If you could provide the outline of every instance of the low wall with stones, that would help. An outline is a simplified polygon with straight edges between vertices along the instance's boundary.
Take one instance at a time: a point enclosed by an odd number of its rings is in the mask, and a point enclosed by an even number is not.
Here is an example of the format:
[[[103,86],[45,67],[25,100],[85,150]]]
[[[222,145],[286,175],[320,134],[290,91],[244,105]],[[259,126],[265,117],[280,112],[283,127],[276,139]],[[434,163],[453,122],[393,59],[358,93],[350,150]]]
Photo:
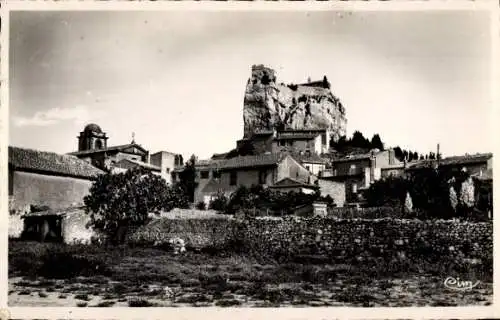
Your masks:
[[[330,263],[358,263],[376,265],[386,265],[392,261],[405,261],[417,268],[424,267],[428,264],[481,264],[488,268],[492,266],[493,252],[493,224],[489,222],[429,221],[392,219],[347,219],[286,217],[288,218],[259,218],[246,221],[237,233],[241,244],[253,252],[281,259],[293,259],[300,256],[322,256]]]

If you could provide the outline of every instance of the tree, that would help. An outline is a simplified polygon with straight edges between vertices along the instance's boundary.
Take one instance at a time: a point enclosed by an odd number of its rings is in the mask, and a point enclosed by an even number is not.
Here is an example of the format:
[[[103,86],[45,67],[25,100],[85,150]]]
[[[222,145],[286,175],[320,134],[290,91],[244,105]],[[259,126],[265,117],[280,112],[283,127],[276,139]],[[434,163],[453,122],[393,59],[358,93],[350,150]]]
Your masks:
[[[412,213],[413,209],[413,205],[411,197],[409,192],[407,192],[406,195],[404,207],[404,211],[407,215],[408,214]]]
[[[140,169],[131,169],[124,173],[100,175],[90,188],[89,194],[84,199],[84,203],[86,207],[86,213],[90,216],[91,224],[95,229],[104,233],[111,237],[115,242],[123,242],[124,236],[127,229],[132,226],[140,226],[144,224],[148,221],[148,214],[152,212],[156,212],[163,209],[165,197],[169,191],[165,180],[159,176]]]
[[[455,212],[457,208],[458,202],[457,194],[453,185],[450,185],[449,194],[450,205],[453,211]]]
[[[179,184],[184,191],[188,198],[190,203],[194,202],[194,193],[197,185],[196,180],[196,170],[195,166],[196,162],[196,156],[192,155],[186,163],[183,171],[179,175]]]
[[[469,176],[464,182],[462,182],[460,193],[460,203],[465,212],[463,213],[467,216],[471,213],[473,206],[474,208],[475,201],[474,184],[472,179],[473,178]]]
[[[379,135],[380,134],[374,134],[371,140],[371,148],[376,148],[380,150],[384,150],[384,145]]]
[[[402,149],[398,146],[394,148],[394,154],[396,158],[400,161],[403,161],[404,159],[404,155]]]
[[[352,147],[361,148],[371,148],[371,144],[368,139],[366,139],[360,131],[355,131],[353,134],[351,141],[351,143]]]
[[[225,212],[226,211],[228,199],[227,198],[222,192],[219,192],[214,199],[211,200],[209,204],[209,209],[214,210],[221,212]]]

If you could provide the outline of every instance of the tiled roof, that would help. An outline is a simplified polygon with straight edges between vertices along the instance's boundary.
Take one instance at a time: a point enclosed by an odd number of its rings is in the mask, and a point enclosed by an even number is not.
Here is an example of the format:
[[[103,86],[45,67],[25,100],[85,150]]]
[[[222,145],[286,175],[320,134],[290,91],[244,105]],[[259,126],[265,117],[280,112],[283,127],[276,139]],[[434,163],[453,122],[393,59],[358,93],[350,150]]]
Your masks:
[[[275,165],[280,161],[282,156],[278,154],[264,154],[262,155],[241,156],[225,160],[218,161],[214,165],[215,168],[222,169],[226,169],[245,168],[254,167],[271,166]]]
[[[358,154],[348,155],[340,158],[332,159],[332,162],[345,162],[358,160],[369,159],[371,158],[371,153],[365,153],[363,154]]]
[[[486,162],[493,157],[491,153],[487,153],[485,154],[480,154],[460,156],[447,157],[439,160],[439,165],[443,166],[462,165],[471,164]],[[437,160],[420,160],[413,163],[410,162],[408,165],[409,169],[417,169],[429,167],[433,167],[433,165],[437,164]]]
[[[261,155],[240,156],[228,159],[222,160],[223,159],[217,160],[212,159],[210,160],[202,160],[197,162],[196,165],[199,168],[227,169],[247,168],[252,167],[270,166],[275,165],[281,160],[282,156],[278,154],[265,154]]]
[[[9,147],[9,165],[18,170],[30,170],[44,172],[56,175],[70,176],[84,178],[94,178],[105,172],[80,159],[71,155],[62,155],[51,152],[46,152],[15,147]]]
[[[300,187],[315,188],[319,188],[318,186],[301,182],[292,178],[287,177],[275,183],[274,185],[270,186],[270,188],[277,188],[296,187]]]
[[[130,159],[123,159],[119,161],[115,166],[119,167],[119,164],[123,162],[129,162],[138,166],[148,169],[157,171],[161,171],[161,168],[157,166],[151,164],[136,160]]]
[[[279,140],[294,140],[313,139],[317,137],[321,133],[298,133],[300,134],[294,133],[281,133],[274,139]]]
[[[309,155],[303,154],[304,155],[298,154],[292,154],[291,156],[296,160],[299,162],[304,163],[324,164],[325,164],[329,161],[327,160],[322,158],[318,155],[315,153],[313,153]]]
[[[135,143],[130,143],[128,144],[113,146],[101,149],[95,149],[89,150],[79,151],[68,153],[70,155],[81,155],[97,153],[113,151],[118,151],[133,147],[140,149],[146,152],[146,150],[141,146]]]
[[[63,216],[74,213],[78,213],[84,211],[84,207],[82,206],[78,206],[80,207],[72,207],[60,210],[50,210],[35,212],[30,212],[23,215],[23,217],[47,216]]]
[[[479,154],[460,156],[456,156],[444,158],[440,161],[440,165],[446,165],[467,164],[483,162],[489,161],[488,160],[493,157],[492,153],[487,153],[485,154]]]

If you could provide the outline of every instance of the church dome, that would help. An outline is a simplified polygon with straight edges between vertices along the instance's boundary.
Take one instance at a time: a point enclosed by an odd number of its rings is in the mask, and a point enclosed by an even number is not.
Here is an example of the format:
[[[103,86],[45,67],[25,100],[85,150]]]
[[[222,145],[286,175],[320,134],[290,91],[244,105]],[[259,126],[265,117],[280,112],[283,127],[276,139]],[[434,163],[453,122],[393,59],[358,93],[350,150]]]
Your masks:
[[[102,133],[102,131],[100,127],[96,124],[92,123],[87,125],[86,125],[84,129],[84,132],[88,133],[93,132],[98,133]]]

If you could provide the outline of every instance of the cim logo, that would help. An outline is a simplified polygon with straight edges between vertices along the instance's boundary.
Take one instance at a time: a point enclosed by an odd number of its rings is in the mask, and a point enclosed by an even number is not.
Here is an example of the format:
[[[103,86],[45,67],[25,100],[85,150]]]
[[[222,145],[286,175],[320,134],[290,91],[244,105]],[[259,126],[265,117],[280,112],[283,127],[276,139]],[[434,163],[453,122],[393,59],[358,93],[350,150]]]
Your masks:
[[[471,290],[475,287],[481,282],[479,281],[474,282],[472,281],[468,281],[460,280],[460,278],[449,277],[447,278],[446,278],[444,282],[444,286],[450,289],[457,290],[465,291],[467,290]]]

